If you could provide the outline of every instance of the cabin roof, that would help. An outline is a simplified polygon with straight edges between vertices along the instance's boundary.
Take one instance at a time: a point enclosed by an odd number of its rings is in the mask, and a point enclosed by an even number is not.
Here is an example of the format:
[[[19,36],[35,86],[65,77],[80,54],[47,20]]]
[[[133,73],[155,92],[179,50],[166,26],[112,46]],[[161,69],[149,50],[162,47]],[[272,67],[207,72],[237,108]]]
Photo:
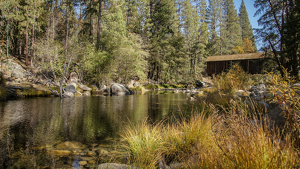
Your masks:
[[[206,61],[207,62],[222,61],[239,60],[255,59],[259,59],[264,58],[265,54],[266,53],[246,53],[248,54],[243,54],[227,55],[211,56],[208,57]]]

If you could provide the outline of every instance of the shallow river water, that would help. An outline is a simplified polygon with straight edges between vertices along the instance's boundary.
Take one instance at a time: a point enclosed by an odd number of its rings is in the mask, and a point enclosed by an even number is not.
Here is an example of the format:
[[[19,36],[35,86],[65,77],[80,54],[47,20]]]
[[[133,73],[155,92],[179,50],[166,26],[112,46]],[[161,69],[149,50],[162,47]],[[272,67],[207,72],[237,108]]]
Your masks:
[[[129,124],[139,124],[147,119],[153,122],[165,119],[179,113],[188,103],[187,94],[179,92],[180,93],[165,92],[161,93],[155,92],[149,92],[141,95],[121,96],[98,96],[67,98],[61,100],[58,98],[37,98],[0,102],[0,168],[11,168],[15,169],[28,168],[95,168],[98,164],[112,161],[116,158],[120,158],[121,144],[122,140],[120,136]]]

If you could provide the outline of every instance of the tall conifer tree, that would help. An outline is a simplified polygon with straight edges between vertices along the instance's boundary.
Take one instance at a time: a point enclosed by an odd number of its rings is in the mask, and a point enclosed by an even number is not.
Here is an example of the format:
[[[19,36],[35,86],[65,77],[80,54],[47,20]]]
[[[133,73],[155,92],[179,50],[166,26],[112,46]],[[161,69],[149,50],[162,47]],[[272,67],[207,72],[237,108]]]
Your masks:
[[[253,49],[256,51],[255,39],[253,34],[253,30],[250,22],[249,19],[246,7],[244,1],[245,0],[242,0],[241,7],[240,5],[239,12],[239,17],[241,30],[243,42],[245,38],[247,38],[252,41]]]
[[[226,26],[226,34],[223,35],[226,36],[226,45],[225,43],[226,49],[226,53],[229,54],[234,53],[234,49],[239,46],[241,47],[243,42],[242,43],[241,29],[239,23],[239,19],[236,12],[235,7],[233,0],[226,0],[225,5]]]

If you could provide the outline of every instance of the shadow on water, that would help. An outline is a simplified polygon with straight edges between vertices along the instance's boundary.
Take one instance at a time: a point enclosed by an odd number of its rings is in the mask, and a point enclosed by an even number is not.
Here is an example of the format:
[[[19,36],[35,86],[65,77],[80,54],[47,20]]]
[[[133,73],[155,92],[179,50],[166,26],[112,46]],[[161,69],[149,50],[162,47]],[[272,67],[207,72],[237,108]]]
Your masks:
[[[4,102],[0,102],[0,144],[1,151],[0,158],[0,166],[3,168],[17,167],[18,168],[37,168],[38,166],[51,167],[78,166],[82,165],[86,167],[90,165],[95,165],[106,161],[102,156],[105,153],[107,158],[112,158],[106,153],[113,154],[107,147],[117,147],[120,141],[119,134],[122,134],[129,122],[133,124],[140,124],[146,119],[155,122],[171,116],[179,111],[178,107],[183,106],[187,103],[187,95],[183,93],[176,93],[165,91],[164,93],[154,92],[150,92],[144,95],[118,96],[109,97],[103,96],[79,97],[62,99],[56,98],[39,98],[19,100],[15,100]],[[89,162],[87,164],[79,164],[80,160]]]

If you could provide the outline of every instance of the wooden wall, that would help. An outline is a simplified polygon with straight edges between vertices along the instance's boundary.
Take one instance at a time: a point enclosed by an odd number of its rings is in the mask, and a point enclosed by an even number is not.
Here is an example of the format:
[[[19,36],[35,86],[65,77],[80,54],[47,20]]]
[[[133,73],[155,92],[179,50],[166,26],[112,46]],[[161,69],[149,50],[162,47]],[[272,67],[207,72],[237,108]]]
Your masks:
[[[261,65],[262,61],[257,59],[255,60],[249,60],[231,61],[217,61],[207,62],[207,64],[206,73],[210,76],[212,76],[214,74],[219,74],[227,70],[234,64],[238,63],[244,70],[244,71],[252,74],[256,74],[260,72],[261,68]]]

